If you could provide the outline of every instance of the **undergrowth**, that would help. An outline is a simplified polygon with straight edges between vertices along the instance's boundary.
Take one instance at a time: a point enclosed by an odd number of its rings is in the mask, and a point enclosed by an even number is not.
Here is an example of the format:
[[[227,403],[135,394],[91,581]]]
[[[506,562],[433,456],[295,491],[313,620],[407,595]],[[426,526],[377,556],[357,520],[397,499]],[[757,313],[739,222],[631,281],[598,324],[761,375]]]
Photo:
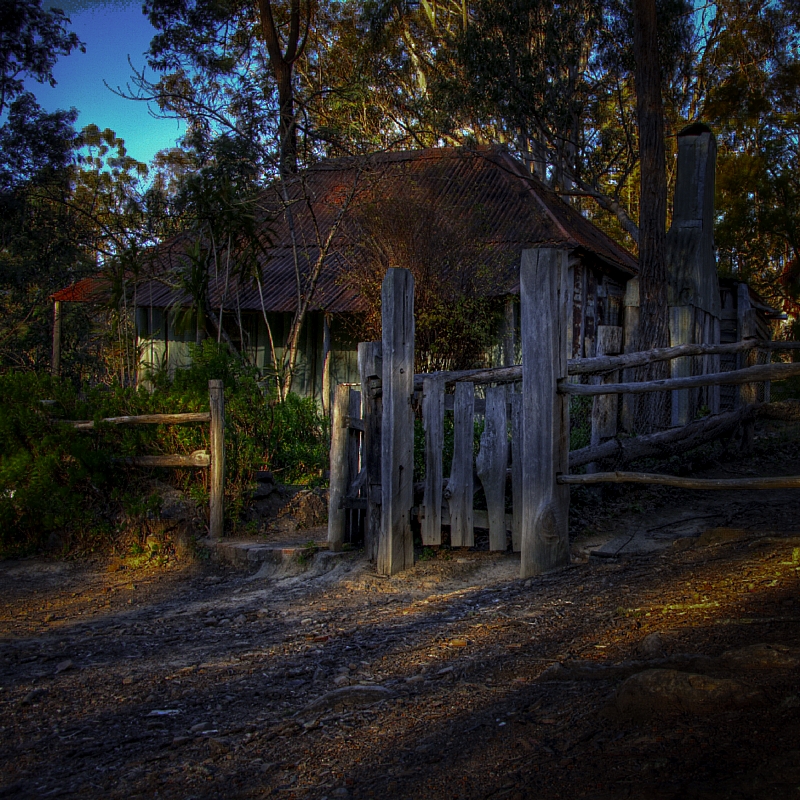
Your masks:
[[[269,469],[285,483],[319,483],[328,457],[328,425],[311,399],[292,395],[282,402],[264,392],[257,373],[215,342],[207,342],[193,351],[193,364],[189,369],[152,376],[151,391],[119,386],[77,387],[46,373],[10,372],[0,375],[0,541],[0,556],[33,552],[55,533],[75,551],[100,548],[132,520],[143,519],[157,511],[150,487],[155,477],[188,493],[207,514],[208,469],[139,469],[121,466],[113,460],[121,456],[185,453],[209,448],[209,424],[159,425],[112,425],[99,422],[106,417],[160,413],[209,411],[208,380],[223,379],[225,389],[226,523],[235,528],[241,512],[250,501],[256,470]],[[95,420],[95,430],[79,433],[64,420]]]

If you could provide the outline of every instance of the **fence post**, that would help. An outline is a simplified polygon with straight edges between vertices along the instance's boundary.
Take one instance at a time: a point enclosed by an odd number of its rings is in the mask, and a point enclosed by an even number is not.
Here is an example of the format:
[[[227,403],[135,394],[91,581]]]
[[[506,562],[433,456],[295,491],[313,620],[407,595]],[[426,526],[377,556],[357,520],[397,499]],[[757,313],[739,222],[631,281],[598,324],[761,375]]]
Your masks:
[[[569,563],[568,529],[569,487],[556,484],[557,474],[568,472],[569,425],[567,396],[557,393],[557,381],[567,375],[566,303],[570,301],[567,289],[567,251],[548,248],[523,250],[520,268],[523,408],[523,520],[521,550],[521,577],[526,578]]]
[[[413,565],[413,543],[410,518],[413,501],[413,458],[414,424],[411,404],[414,376],[414,278],[409,270],[397,268],[389,268],[382,285],[382,395],[381,480],[382,503],[381,512],[381,529],[376,570],[381,574],[391,575]]]
[[[382,342],[364,342],[358,344],[358,362],[362,391],[362,416],[364,427],[362,462],[366,470],[365,494],[367,501],[367,510],[364,534],[366,555],[371,560],[376,559],[381,523],[381,463],[380,459],[381,447],[381,411],[382,397],[381,386],[382,364]]]
[[[213,540],[222,538],[224,530],[224,484],[225,462],[224,437],[225,416],[223,380],[209,380],[209,398],[211,418],[210,437],[211,458],[210,473],[210,535]]]
[[[348,473],[348,432],[346,421],[350,399],[350,386],[346,384],[338,384],[335,390],[331,420],[330,470],[328,524],[328,545],[331,550],[340,550],[344,542],[346,511],[342,506],[347,490],[349,478]]]

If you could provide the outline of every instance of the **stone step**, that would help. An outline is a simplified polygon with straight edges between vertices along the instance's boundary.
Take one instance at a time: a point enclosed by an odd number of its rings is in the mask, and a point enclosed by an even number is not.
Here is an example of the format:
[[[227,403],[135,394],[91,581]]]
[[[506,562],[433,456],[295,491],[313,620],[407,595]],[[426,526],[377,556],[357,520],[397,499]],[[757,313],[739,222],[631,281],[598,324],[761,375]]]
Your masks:
[[[312,555],[320,551],[327,552],[327,541],[315,542],[316,550],[312,553],[306,543],[280,543],[257,541],[223,541],[203,543],[212,550],[213,557],[223,563],[243,567],[252,567],[268,562],[279,564],[289,561],[296,561],[305,554]]]

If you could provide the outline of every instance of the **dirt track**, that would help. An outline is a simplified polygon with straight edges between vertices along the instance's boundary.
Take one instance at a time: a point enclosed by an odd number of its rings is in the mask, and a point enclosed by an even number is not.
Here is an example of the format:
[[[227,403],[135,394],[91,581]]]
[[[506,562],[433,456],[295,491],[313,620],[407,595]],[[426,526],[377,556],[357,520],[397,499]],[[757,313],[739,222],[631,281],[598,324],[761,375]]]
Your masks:
[[[706,518],[699,495],[674,491],[643,494],[600,507],[576,502],[576,516],[587,535],[612,537],[631,529],[637,516],[648,524],[679,507],[690,509],[712,531],[661,551],[603,560],[583,560],[577,542],[575,563],[563,571],[524,582],[517,579],[518,558],[477,552],[448,552],[392,579],[380,578],[356,553],[327,560],[319,555],[307,566],[260,578],[205,563],[110,573],[105,565],[31,560],[0,563],[0,797],[325,798],[780,798],[800,795],[800,502],[767,493],[713,497],[713,508],[747,507],[748,519]],[[761,455],[748,460],[724,459],[716,474],[800,473],[797,441],[784,438],[762,441]],[[669,695],[671,681],[689,674],[695,687],[717,686],[716,694]],[[660,695],[635,693],[641,675],[660,681]],[[741,650],[762,642],[771,649]]]

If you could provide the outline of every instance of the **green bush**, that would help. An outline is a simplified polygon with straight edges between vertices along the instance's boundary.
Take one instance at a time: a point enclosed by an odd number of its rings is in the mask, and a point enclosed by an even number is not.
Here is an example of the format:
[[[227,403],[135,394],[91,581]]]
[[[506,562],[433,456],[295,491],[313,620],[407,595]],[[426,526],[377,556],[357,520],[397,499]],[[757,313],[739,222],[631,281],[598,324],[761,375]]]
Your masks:
[[[153,375],[152,391],[119,386],[90,388],[80,393],[68,382],[42,374],[11,372],[0,375],[0,505],[0,553],[30,552],[54,531],[69,533],[99,531],[106,537],[115,520],[149,504],[146,482],[156,474],[187,492],[204,507],[208,497],[207,470],[140,470],[112,464],[114,456],[185,453],[208,448],[208,424],[119,426],[100,423],[101,418],[152,413],[208,411],[208,380],[222,378],[225,388],[226,420],[226,521],[235,528],[239,514],[250,500],[256,470],[269,469],[285,483],[319,483],[328,458],[328,426],[313,400],[291,395],[282,403],[265,392],[256,372],[213,341],[194,349],[192,368],[177,371],[172,380],[165,374]],[[95,429],[89,434],[59,423],[59,419],[95,419]]]

